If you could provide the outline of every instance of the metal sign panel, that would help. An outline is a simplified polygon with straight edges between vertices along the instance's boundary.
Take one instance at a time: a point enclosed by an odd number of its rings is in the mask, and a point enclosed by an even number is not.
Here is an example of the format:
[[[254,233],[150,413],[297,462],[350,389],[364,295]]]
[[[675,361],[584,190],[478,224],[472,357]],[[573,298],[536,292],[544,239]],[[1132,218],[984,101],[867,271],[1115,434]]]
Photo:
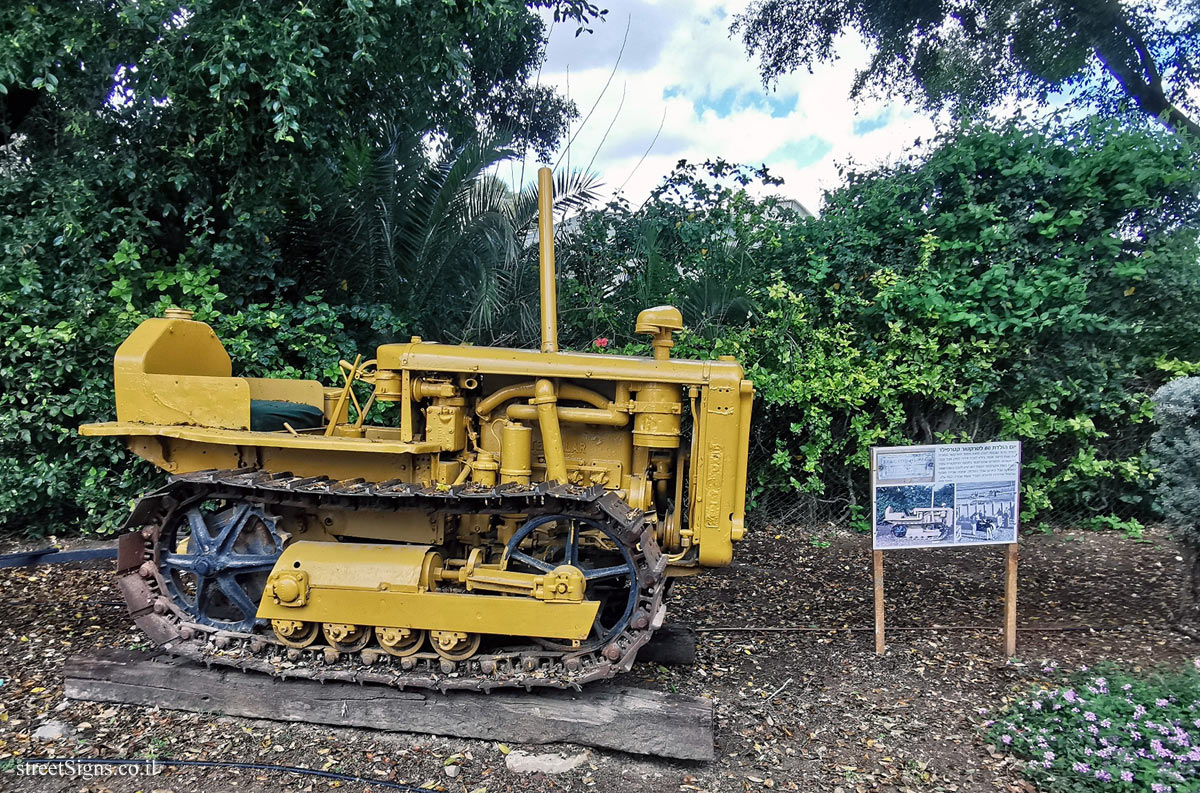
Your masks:
[[[871,448],[873,549],[878,550],[1015,543],[1018,526],[1021,447],[1018,440],[991,443]]]

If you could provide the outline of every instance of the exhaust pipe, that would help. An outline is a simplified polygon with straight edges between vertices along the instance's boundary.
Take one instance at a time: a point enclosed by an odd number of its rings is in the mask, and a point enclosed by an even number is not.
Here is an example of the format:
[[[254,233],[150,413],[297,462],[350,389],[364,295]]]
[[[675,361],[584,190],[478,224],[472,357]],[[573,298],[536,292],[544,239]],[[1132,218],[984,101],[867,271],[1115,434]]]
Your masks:
[[[557,329],[557,305],[553,231],[553,180],[551,168],[541,167],[538,172],[539,243],[541,339],[541,352],[546,353],[558,352]]]

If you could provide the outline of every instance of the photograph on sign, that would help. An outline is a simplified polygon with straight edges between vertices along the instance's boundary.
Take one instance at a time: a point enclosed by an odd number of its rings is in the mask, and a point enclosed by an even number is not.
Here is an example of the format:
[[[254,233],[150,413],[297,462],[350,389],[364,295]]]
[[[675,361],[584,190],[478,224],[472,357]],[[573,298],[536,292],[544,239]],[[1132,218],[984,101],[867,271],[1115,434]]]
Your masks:
[[[931,450],[920,452],[895,452],[878,455],[877,482],[899,483],[932,482],[934,478],[934,454]]]
[[[1000,543],[1016,542],[1016,522],[1017,498],[1016,481],[966,482],[958,487],[955,504],[956,518],[956,543],[969,544],[980,541]]]
[[[981,444],[960,444],[916,447],[896,447],[872,449],[873,545],[874,550],[1013,543],[1017,537],[1020,448],[1018,441]]]

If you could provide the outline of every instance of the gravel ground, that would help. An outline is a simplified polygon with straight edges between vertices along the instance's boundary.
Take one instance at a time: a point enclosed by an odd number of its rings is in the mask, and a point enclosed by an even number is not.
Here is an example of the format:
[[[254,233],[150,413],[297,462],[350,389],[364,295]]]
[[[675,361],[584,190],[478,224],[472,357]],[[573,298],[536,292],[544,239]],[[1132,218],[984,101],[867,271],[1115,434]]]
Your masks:
[[[1019,618],[1020,632],[1017,660],[1004,663],[998,626],[1002,607],[1003,554],[1001,548],[894,552],[886,555],[889,648],[881,659],[873,651],[869,537],[817,533],[791,527],[755,532],[739,547],[735,566],[678,582],[669,605],[669,618],[700,629],[699,661],[695,667],[636,666],[627,681],[642,686],[713,698],[717,712],[716,762],[681,763],[571,746],[507,746],[491,742],[278,723],[64,700],[61,669],[66,656],[100,647],[145,648],[146,639],[130,627],[110,574],[99,566],[0,571],[0,789],[101,792],[231,790],[253,793],[314,790],[381,791],[380,784],[323,780],[275,771],[170,769],[150,778],[29,778],[12,770],[17,757],[164,758],[267,763],[308,767],[462,793],[538,790],[599,791],[735,791],[768,789],[864,793],[868,791],[1034,791],[1011,762],[986,745],[979,732],[980,708],[994,709],[1038,680],[1047,661],[1071,668],[1107,660],[1142,666],[1193,658],[1200,647],[1167,627],[1179,596],[1183,567],[1175,545],[1157,530],[1138,543],[1114,534],[1076,533],[1033,535],[1022,539]],[[579,765],[564,773],[514,772],[508,768],[522,752],[567,757]],[[66,726],[67,735],[55,741],[39,741],[33,733],[53,720]]]

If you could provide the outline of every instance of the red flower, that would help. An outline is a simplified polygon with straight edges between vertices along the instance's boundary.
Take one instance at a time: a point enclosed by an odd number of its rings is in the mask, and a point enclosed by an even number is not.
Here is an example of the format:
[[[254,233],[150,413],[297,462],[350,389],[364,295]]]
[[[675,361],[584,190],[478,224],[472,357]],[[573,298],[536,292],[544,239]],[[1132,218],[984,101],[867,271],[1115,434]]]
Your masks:
[[[593,345],[599,348],[606,348],[609,344],[610,340],[606,337],[600,337],[593,340]]]

